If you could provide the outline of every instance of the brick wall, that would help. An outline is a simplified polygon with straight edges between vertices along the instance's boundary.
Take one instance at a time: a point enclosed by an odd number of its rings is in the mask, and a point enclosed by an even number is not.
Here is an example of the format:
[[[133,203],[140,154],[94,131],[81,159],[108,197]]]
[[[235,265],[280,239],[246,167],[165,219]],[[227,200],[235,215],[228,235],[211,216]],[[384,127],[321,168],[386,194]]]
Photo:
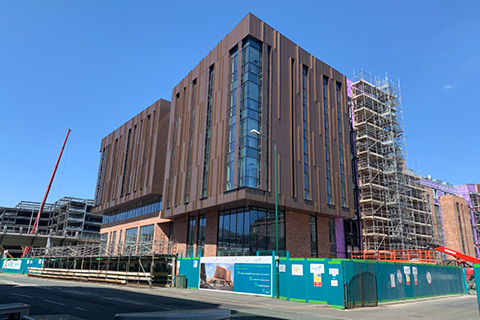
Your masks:
[[[155,240],[158,241],[169,241],[169,235],[171,222],[165,222],[163,223],[159,223],[156,225],[155,236]]]
[[[173,241],[177,243],[177,251],[180,252],[185,252],[186,248],[187,235],[188,229],[188,217],[184,217],[184,218],[177,219],[174,221],[173,230],[173,234],[170,238],[170,241]]]
[[[217,250],[217,244],[218,222],[218,212],[211,212],[206,214],[206,220],[205,241],[204,256],[216,256]]]
[[[310,237],[310,216],[307,214],[298,213],[290,211],[287,211],[285,217],[285,226],[286,232],[285,236],[286,246],[286,250],[290,252],[290,257],[311,257],[310,248],[311,244]]]
[[[445,236],[445,246],[471,256],[475,256],[474,246],[474,242],[471,219],[466,201],[461,197],[453,195],[448,195],[440,197],[440,203],[442,211]],[[461,223],[459,223],[459,219],[457,213],[457,202],[459,210]],[[462,241],[462,233],[463,235],[463,244]]]
[[[326,217],[321,216],[317,216],[317,236],[318,250],[318,254],[319,258],[329,257],[333,257],[330,251],[329,232],[329,225],[328,218]]]

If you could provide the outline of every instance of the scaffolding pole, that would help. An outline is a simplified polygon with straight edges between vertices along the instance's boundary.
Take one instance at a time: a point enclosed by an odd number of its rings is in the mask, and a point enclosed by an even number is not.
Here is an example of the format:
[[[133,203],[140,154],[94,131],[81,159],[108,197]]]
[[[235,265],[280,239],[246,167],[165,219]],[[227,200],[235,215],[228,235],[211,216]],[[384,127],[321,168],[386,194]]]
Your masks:
[[[399,84],[389,80],[388,76],[383,79],[373,77],[365,72],[361,71],[355,74],[352,86],[352,114],[355,127],[358,168],[359,186],[361,194],[360,205],[363,247],[364,250],[395,250],[418,249],[427,248],[433,239],[432,232],[431,214],[427,206],[424,194],[424,187],[415,182],[418,178],[413,172],[406,167],[406,147]]]

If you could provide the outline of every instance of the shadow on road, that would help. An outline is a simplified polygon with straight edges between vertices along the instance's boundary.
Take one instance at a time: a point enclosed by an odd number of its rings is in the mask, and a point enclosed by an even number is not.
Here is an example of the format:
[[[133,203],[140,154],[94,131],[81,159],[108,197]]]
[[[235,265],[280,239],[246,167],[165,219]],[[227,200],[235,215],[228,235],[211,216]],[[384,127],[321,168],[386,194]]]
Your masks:
[[[48,285],[44,282],[40,285],[28,283],[14,284],[0,284],[0,303],[10,303],[21,302],[31,305],[30,314],[34,316],[40,316],[44,320],[48,314],[54,316],[69,315],[73,317],[60,317],[64,319],[78,319],[99,320],[114,319],[114,314],[125,313],[156,312],[163,311],[220,308],[219,304],[167,296],[168,292],[157,292],[153,294],[133,291],[131,287],[99,287],[87,286],[68,286]],[[271,320],[280,318],[262,316],[231,310],[232,319],[258,319]]]

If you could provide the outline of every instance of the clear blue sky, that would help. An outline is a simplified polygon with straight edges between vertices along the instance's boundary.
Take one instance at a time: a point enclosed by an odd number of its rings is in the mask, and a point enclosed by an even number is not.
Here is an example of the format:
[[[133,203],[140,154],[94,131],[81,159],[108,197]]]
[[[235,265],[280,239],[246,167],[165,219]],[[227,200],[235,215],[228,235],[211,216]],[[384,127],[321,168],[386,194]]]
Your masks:
[[[271,1],[102,1],[44,0],[40,1],[0,0],[0,117],[1,123],[0,146],[0,206],[15,206],[20,200],[41,201],[68,128],[72,131],[48,200],[52,202],[63,196],[93,198],[97,174],[101,139],[159,98],[170,100],[172,88],[250,11],[315,56],[351,78],[354,70],[363,69],[381,77],[387,72],[390,78],[401,81],[409,166],[415,170],[455,184],[480,183],[478,130],[480,118],[478,99],[480,79],[480,1]]]

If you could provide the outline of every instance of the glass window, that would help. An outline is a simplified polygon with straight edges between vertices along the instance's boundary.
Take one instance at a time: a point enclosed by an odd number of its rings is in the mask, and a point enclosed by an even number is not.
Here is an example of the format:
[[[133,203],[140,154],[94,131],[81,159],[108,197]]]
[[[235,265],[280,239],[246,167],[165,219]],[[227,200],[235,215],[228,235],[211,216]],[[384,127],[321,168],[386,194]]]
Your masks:
[[[213,92],[214,70],[214,65],[211,65],[209,71],[208,91],[207,106],[207,120],[205,130],[204,160],[203,176],[202,183],[202,190],[201,197],[206,199],[208,190],[208,178],[209,166],[210,154],[211,132],[211,119],[213,99]]]
[[[139,251],[142,253],[146,253],[151,251],[153,242],[154,234],[154,224],[140,227],[139,244]]]
[[[275,250],[275,214],[274,210],[268,210],[257,208],[247,207],[249,208],[220,212],[219,223],[219,230],[223,229],[223,233],[219,231],[217,255],[235,255],[255,255],[258,250],[263,254]],[[284,230],[284,217],[283,212],[279,212],[278,219],[279,251],[285,251]]]
[[[196,223],[196,217],[190,217],[189,219],[187,239],[187,247],[186,256],[188,257],[192,255],[193,253],[194,245],[195,241]]]
[[[197,87],[196,83],[197,81],[195,78],[192,83],[191,107],[190,121],[189,136],[189,140],[187,160],[187,176],[185,182],[185,191],[184,202],[189,204],[190,198],[190,191],[191,171],[192,157],[193,141],[194,121],[195,117],[196,101],[196,91]]]
[[[202,256],[204,252],[205,238],[206,219],[206,215],[200,215],[199,218],[197,234],[197,252],[196,257],[200,256],[200,253]]]
[[[125,211],[120,211],[120,210],[109,213],[103,216],[103,220],[102,224],[106,224],[121,221],[128,219],[137,217],[155,212],[160,211],[162,207],[162,200],[158,201],[158,198],[155,203],[146,205],[144,204],[139,204],[133,207],[122,209]]]
[[[335,225],[335,221],[334,219],[330,219],[328,220],[329,224],[329,235],[330,249],[330,253],[332,258],[336,258],[336,242]]]
[[[127,229],[125,233],[124,253],[125,254],[135,254],[136,252],[137,236],[138,232],[138,228],[130,228],[132,229]]]
[[[347,206],[346,198],[345,183],[345,168],[343,150],[343,135],[342,126],[343,126],[341,110],[341,83],[337,82],[336,87],[337,112],[338,132],[339,157],[340,173],[340,179],[341,199],[341,203],[343,207]]]
[[[178,126],[178,117],[180,105],[179,103],[180,99],[180,93],[177,93],[175,100],[174,108],[175,110],[174,122],[174,126],[172,129],[173,142],[172,145],[172,151],[170,161],[169,179],[167,180],[169,181],[167,193],[167,209],[171,207],[172,206],[171,199],[172,199],[174,171],[175,158],[176,148],[177,130]]]
[[[246,39],[242,46],[242,65],[241,88],[240,119],[240,128],[239,133],[240,147],[248,146],[253,149],[243,149],[239,156],[238,181],[240,187],[245,187],[258,188],[260,184],[259,162],[260,158],[260,145],[258,139],[251,137],[250,131],[253,129],[260,130],[261,101],[262,83],[261,79],[262,75],[262,55],[261,44],[252,39]]]
[[[226,188],[227,191],[232,190],[234,186],[234,172],[235,150],[235,123],[236,119],[237,85],[238,59],[238,50],[236,47],[231,53],[230,57],[231,61],[231,82],[230,86],[231,90],[230,95],[230,103],[229,124],[230,124],[228,136],[228,142],[229,148],[227,157]]]
[[[318,256],[317,234],[317,221],[316,216],[310,216],[310,230],[311,250],[311,257],[317,258]]]
[[[327,195],[326,193],[327,199],[327,204],[333,204],[332,194],[331,181],[330,173],[331,169],[330,166],[329,143],[329,123],[328,116],[329,118],[328,107],[328,77],[324,76],[323,79],[323,98],[324,120],[324,129],[325,151],[325,161],[326,179]]]
[[[308,114],[307,93],[308,71],[308,67],[303,65],[302,72],[302,81],[303,91],[302,89],[303,101],[303,147],[304,169],[304,199],[310,199],[309,184],[310,184],[309,179],[309,175],[308,152]]]

